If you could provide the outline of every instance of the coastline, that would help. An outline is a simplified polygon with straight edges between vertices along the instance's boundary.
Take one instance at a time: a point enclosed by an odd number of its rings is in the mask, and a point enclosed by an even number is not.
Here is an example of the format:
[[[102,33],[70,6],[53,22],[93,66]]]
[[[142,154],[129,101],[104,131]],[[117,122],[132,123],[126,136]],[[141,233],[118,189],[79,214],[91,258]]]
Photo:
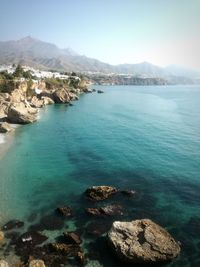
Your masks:
[[[12,144],[14,140],[15,131],[5,134],[0,134],[0,138],[2,141],[0,144],[0,160],[4,157],[12,145]]]

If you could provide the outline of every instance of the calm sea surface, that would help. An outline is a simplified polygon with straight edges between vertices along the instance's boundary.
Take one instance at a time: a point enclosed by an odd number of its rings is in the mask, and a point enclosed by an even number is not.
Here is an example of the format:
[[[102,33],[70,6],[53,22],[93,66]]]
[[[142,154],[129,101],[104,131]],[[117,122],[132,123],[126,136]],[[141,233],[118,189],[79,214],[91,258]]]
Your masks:
[[[106,92],[102,94],[95,93],[82,95],[79,101],[74,102],[74,106],[70,107],[66,105],[55,105],[43,108],[40,112],[40,120],[36,123],[17,128],[12,146],[0,162],[0,226],[11,219],[19,219],[25,221],[25,229],[51,213],[60,205],[71,205],[78,215],[67,221],[65,226],[69,229],[85,228],[92,219],[83,214],[87,204],[83,197],[83,193],[87,187],[94,185],[112,185],[122,189],[132,189],[137,191],[133,198],[125,198],[112,200],[121,203],[124,208],[124,216],[119,220],[130,220],[144,218],[150,218],[164,227],[182,244],[182,252],[180,257],[166,266],[200,266],[200,86],[151,86],[147,87],[125,86],[108,86],[100,88]],[[100,240],[83,237],[85,250],[96,249],[102,252],[99,262],[103,267],[118,266],[107,252],[106,245]],[[62,230],[48,231],[52,238],[62,232]]]

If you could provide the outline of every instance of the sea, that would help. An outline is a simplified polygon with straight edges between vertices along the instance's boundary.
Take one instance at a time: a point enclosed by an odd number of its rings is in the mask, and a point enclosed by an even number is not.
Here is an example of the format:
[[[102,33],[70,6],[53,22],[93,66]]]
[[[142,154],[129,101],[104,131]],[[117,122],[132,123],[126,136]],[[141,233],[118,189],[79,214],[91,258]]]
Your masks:
[[[73,231],[81,230],[84,250],[88,255],[88,266],[101,266],[106,267],[123,266],[109,250],[106,239],[106,233],[100,236],[92,237],[91,228],[95,226],[111,225],[114,220],[129,221],[138,219],[149,218],[163,227],[181,244],[181,254],[171,262],[161,266],[200,267],[200,85],[160,86],[95,86],[91,87],[105,92],[100,94],[96,92],[81,95],[79,100],[73,102],[73,106],[62,104],[56,104],[42,108],[39,114],[40,118],[37,122],[17,128],[11,145],[0,161],[0,226],[13,219],[22,220],[25,224],[23,228],[16,231],[21,233],[48,219],[53,223],[56,208],[65,205],[71,206],[75,215],[71,218],[67,218],[62,226],[48,227],[42,231],[48,235],[51,241],[57,238],[65,229]],[[96,185],[109,185],[114,186],[121,190],[134,190],[135,194],[131,197],[121,195],[100,203],[92,203],[85,199],[84,193],[87,188]],[[124,216],[104,218],[94,218],[85,214],[85,208],[108,204],[122,204]]]

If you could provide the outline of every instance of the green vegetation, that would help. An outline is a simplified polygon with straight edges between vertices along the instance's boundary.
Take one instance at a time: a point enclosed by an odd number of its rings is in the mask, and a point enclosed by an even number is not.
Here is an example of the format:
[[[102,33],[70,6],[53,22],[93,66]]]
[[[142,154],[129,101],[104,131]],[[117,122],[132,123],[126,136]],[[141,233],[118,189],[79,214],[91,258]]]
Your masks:
[[[3,93],[9,93],[13,91],[15,87],[16,83],[15,83],[13,75],[8,73],[7,71],[4,71],[0,73],[0,92]]]
[[[33,78],[30,70],[26,71],[24,71],[20,64],[18,64],[14,73],[13,74],[14,77],[19,78],[31,79]]]
[[[52,89],[59,88],[57,89],[64,87],[69,86],[69,81],[67,80],[62,80],[58,78],[45,78],[44,80],[46,84],[47,89],[51,90]]]

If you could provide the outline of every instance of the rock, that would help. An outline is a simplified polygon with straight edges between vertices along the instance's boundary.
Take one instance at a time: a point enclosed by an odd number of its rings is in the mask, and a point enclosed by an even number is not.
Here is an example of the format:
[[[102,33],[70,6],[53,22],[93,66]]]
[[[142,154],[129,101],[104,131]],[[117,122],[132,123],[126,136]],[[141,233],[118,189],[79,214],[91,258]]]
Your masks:
[[[44,104],[45,105],[49,105],[54,104],[53,98],[52,100],[51,98],[46,96],[42,96],[41,98]]]
[[[44,230],[55,230],[60,229],[64,226],[64,222],[63,218],[57,216],[53,214],[49,214],[51,215],[47,215],[41,218],[39,223],[31,226],[30,225],[29,230],[43,231]]]
[[[15,130],[10,126],[11,125],[6,122],[4,122],[0,124],[0,133],[4,133],[9,132]]]
[[[110,216],[123,215],[122,208],[122,206],[120,205],[116,205],[112,204],[114,205],[108,205],[104,207],[96,208],[87,208],[86,211],[88,214],[96,216]]]
[[[78,245],[81,244],[82,241],[79,235],[80,234],[78,234],[74,232],[64,232],[63,234],[65,238],[67,243],[74,244]]]
[[[45,265],[44,261],[40,260],[31,260],[29,264],[29,267],[45,267]]]
[[[136,192],[137,191],[131,190],[121,190],[120,192],[124,195],[129,197],[133,196]]]
[[[73,216],[72,215],[72,210],[69,206],[65,206],[63,207],[58,207],[56,210],[57,212],[65,217]]]
[[[6,231],[4,230],[10,230],[23,227],[24,226],[24,222],[17,220],[12,220],[8,222],[2,227],[2,230]]]
[[[68,91],[69,90],[67,90],[63,88],[61,89],[57,89],[53,94],[53,98],[56,104],[57,103],[66,103],[70,102],[70,95]]]
[[[97,90],[97,93],[103,93],[105,92],[101,90]]]
[[[18,238],[17,243],[16,241],[17,246],[23,245],[27,245],[28,244],[32,246],[33,244],[33,246],[38,245],[42,243],[48,239],[46,236],[41,234],[41,233],[34,231],[31,231],[27,232],[23,234]]]
[[[59,253],[63,255],[74,256],[76,256],[79,251],[80,251],[80,247],[75,245],[70,245],[63,243],[51,243],[50,245],[50,249],[55,252]]]
[[[33,96],[31,100],[31,106],[35,108],[40,108],[44,106],[44,101],[39,99],[35,96]]]
[[[97,201],[104,200],[110,197],[117,192],[117,189],[115,187],[109,186],[94,186],[90,188],[88,188],[85,192],[86,196],[91,200]]]
[[[8,110],[8,112],[7,117],[9,122],[14,123],[24,124],[31,123],[37,120],[37,109],[32,108],[25,104],[26,103],[20,102],[22,103],[17,103],[11,104]]]
[[[1,230],[0,232],[0,241],[1,243],[4,239],[4,234]]]
[[[9,267],[9,264],[4,260],[0,260],[0,267]]]
[[[178,244],[167,231],[152,221],[148,219],[144,219],[142,220],[137,220],[129,222],[125,222],[115,221],[112,226],[108,234],[108,239],[111,246],[114,250],[118,257],[127,262],[134,263],[150,263],[157,262],[168,261],[176,257],[180,252],[180,247]]]
[[[86,261],[84,252],[80,251],[77,253],[77,254],[76,258],[79,264],[84,265]]]

